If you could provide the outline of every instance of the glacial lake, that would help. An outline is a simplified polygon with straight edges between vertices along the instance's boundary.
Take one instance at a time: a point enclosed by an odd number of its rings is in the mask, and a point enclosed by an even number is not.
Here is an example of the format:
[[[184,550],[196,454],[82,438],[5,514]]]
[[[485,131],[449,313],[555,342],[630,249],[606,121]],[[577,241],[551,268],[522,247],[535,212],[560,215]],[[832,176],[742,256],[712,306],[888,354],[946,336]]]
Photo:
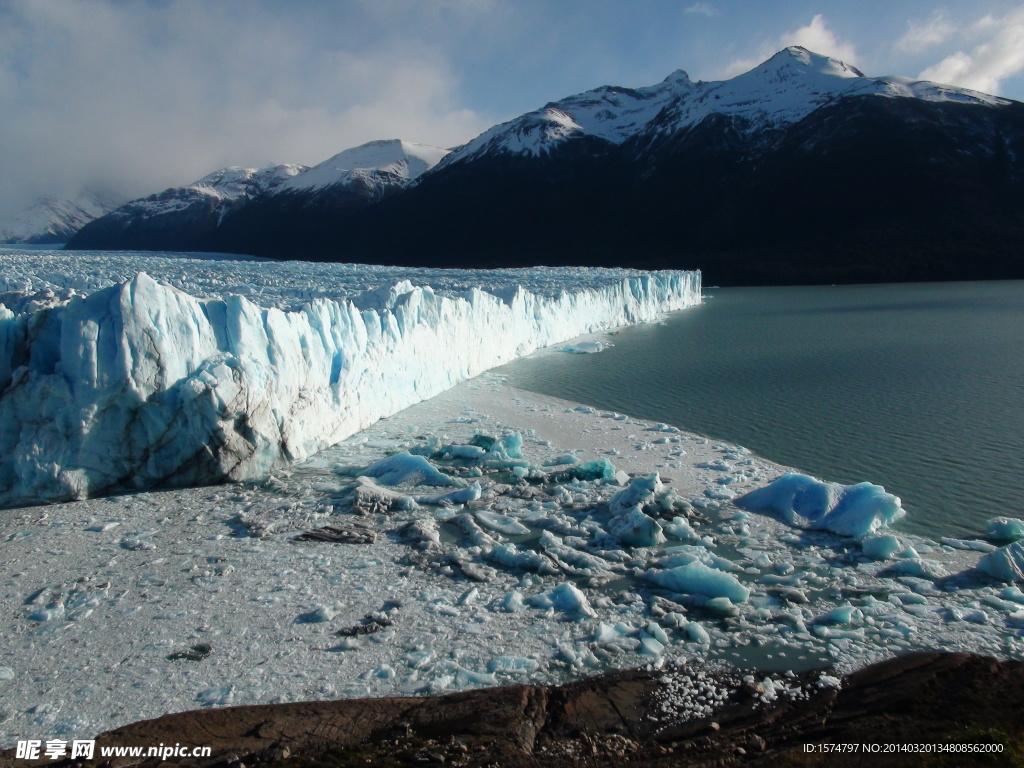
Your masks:
[[[596,354],[550,353],[517,361],[496,370],[517,387],[665,423],[745,446],[767,458],[825,479],[848,483],[870,480],[901,497],[908,514],[897,529],[931,537],[979,535],[992,516],[1024,517],[1024,281],[708,289],[702,306],[671,315],[663,324],[626,328],[610,339],[615,346]]]

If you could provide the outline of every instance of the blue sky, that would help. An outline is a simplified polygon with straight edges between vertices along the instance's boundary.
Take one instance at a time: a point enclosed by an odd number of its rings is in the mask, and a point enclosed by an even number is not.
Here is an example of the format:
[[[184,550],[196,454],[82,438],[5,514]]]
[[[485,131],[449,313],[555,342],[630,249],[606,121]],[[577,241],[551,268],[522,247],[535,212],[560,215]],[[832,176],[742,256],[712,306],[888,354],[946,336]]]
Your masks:
[[[868,75],[899,74],[948,82],[1024,100],[1024,4],[991,0],[946,5],[922,0],[841,2],[714,0],[299,0],[276,2],[255,0],[0,0],[0,203],[0,213],[45,193],[67,194],[84,185],[112,185],[131,196],[187,183],[225,164],[257,166],[281,162],[316,163],[341,150],[377,138],[404,138],[448,147],[468,140],[485,128],[550,101],[603,84],[649,86],[680,67],[696,79],[721,79],[743,72],[791,43],[853,63]]]

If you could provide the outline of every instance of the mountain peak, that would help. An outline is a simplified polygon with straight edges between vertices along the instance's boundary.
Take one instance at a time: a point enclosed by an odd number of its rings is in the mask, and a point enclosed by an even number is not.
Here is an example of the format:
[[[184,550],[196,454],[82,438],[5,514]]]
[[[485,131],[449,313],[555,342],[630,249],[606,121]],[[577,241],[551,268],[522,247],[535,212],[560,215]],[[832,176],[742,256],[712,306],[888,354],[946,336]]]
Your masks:
[[[688,84],[692,82],[687,72],[682,69],[677,69],[667,76],[662,82],[669,85],[682,84]]]
[[[308,189],[315,187],[325,187],[344,182],[354,174],[380,172],[396,175],[411,181],[435,166],[447,154],[448,150],[428,145],[398,139],[373,140],[357,147],[345,150],[289,180],[282,186],[282,190]]]
[[[840,60],[813,52],[801,46],[790,46],[778,52],[754,69],[750,73],[775,74],[793,76],[803,76],[814,74],[843,78],[862,78],[866,76],[855,67]]]

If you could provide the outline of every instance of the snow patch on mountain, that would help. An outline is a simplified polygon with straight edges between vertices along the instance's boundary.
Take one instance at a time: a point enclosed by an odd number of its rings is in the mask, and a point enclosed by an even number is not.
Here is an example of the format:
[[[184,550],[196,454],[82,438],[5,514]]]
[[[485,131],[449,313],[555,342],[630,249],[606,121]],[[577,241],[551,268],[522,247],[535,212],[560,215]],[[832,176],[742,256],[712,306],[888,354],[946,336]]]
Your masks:
[[[246,197],[250,198],[279,186],[307,170],[306,166],[291,164],[282,164],[258,169],[245,168],[234,166],[217,170],[188,186],[223,200],[230,200]]]

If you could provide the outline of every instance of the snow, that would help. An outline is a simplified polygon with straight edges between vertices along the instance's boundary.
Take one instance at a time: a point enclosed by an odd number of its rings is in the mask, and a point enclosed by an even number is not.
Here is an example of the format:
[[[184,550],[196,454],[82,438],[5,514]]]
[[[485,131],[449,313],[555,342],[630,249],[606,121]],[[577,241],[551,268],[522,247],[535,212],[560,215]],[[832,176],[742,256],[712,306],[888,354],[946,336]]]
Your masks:
[[[794,45],[781,51],[752,70],[725,81],[694,82],[680,69],[655,86],[634,89],[606,86],[565,98],[492,128],[466,144],[453,150],[438,166],[442,167],[495,152],[536,156],[548,152],[568,140],[589,137],[616,145],[647,132],[680,132],[715,114],[737,117],[747,122],[747,132],[782,127],[799,121],[818,108],[844,97],[869,95],[881,97],[1000,105],[1012,103],[1005,99],[962,88],[900,77],[868,77],[852,66]]]
[[[355,148],[348,149],[311,168],[288,179],[274,193],[313,189],[348,183],[356,179],[371,179],[375,176],[381,176],[404,182],[412,181],[439,163],[450,150],[396,139],[373,141]]]
[[[113,210],[122,203],[123,199],[111,193],[83,193],[68,199],[45,196],[0,222],[0,243],[31,243],[38,242],[57,243],[66,241],[75,232],[89,222]]]
[[[305,166],[290,164],[282,164],[258,169],[246,168],[235,166],[224,168],[207,175],[186,187],[194,189],[222,200],[232,200],[245,197],[252,197],[276,188],[307,170]]]
[[[661,313],[700,302],[699,273],[639,273],[570,269],[552,281],[552,270],[511,270],[501,298],[474,286],[446,296],[404,280],[367,291],[375,305],[386,290],[381,308],[360,310],[357,301],[317,298],[289,311],[258,305],[237,293],[202,299],[139,272],[126,281],[82,295],[68,294],[41,311],[21,294],[8,298],[0,319],[0,506],[63,500],[160,485],[182,486],[258,477],[305,458],[380,419],[493,367],[542,347],[598,329],[657,319]],[[250,273],[274,273],[275,267],[250,261]],[[71,285],[89,284],[71,273]],[[526,289],[535,279],[540,293]],[[515,457],[511,442],[504,459]]]

